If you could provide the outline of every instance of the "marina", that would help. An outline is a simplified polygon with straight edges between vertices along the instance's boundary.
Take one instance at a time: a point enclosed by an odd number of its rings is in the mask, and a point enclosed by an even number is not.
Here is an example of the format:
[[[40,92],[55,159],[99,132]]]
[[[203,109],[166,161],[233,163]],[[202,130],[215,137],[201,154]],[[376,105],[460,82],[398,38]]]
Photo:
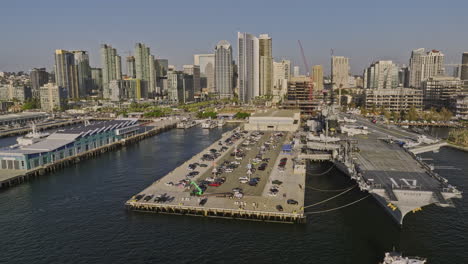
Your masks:
[[[430,206],[422,211],[408,216],[402,229],[398,228],[373,200],[369,198],[351,207],[329,213],[307,216],[307,225],[276,224],[253,221],[234,221],[221,218],[183,217],[176,215],[127,212],[122,205],[133,195],[147,187],[213,143],[218,142],[223,132],[232,129],[233,125],[227,125],[221,130],[215,129],[207,131],[198,126],[188,130],[174,129],[95,157],[15,187],[0,191],[0,219],[4,236],[10,238],[9,245],[3,251],[4,260],[9,263],[94,262],[155,262],[159,263],[170,262],[184,254],[195,254],[218,247],[220,243],[229,243],[229,249],[218,253],[228,259],[238,260],[239,256],[237,249],[245,248],[245,244],[255,244],[259,254],[241,254],[242,260],[247,263],[270,258],[274,252],[284,251],[277,261],[286,262],[293,260],[305,263],[317,258],[330,263],[377,263],[383,259],[383,255],[394,247],[406,255],[426,257],[432,263],[456,263],[467,257],[464,249],[467,245],[463,235],[467,227],[461,219],[467,218],[466,199],[455,199],[456,209]],[[432,159],[437,166],[452,165],[463,170],[442,170],[438,172],[466,192],[467,180],[463,172],[466,168],[466,152],[444,147],[437,153],[423,153],[424,157]],[[352,185],[347,177],[334,168],[327,175],[315,176],[329,170],[330,163],[324,162],[308,167],[307,186],[323,189],[341,189]],[[323,209],[340,206],[352,200],[359,199],[363,195],[356,189],[324,205]],[[335,195],[337,193],[321,192],[306,188],[304,204],[312,204]],[[155,247],[161,248],[174,247],[164,255],[154,251]],[[69,256],[74,254],[89,256],[70,260]],[[196,239],[202,236],[208,238],[202,243],[197,243]],[[103,243],[90,243],[90,239],[100,239]],[[74,241],[73,246],[62,247],[70,241]],[[23,230],[24,235],[18,235],[18,230]],[[99,252],[109,252],[105,256]],[[33,202],[37,209],[31,208]],[[38,262],[38,253],[42,256]],[[43,224],[37,225],[38,220]]]

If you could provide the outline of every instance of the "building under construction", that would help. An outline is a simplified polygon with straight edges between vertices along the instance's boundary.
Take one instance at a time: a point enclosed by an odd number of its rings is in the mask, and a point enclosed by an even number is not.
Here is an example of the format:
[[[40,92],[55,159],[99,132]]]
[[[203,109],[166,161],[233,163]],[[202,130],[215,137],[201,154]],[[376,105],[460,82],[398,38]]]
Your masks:
[[[320,109],[321,102],[323,101],[323,95],[317,89],[313,89],[313,94],[310,93],[311,85],[311,78],[308,76],[296,76],[289,79],[286,97],[282,105],[282,109],[300,109],[302,115],[312,115],[316,111]]]

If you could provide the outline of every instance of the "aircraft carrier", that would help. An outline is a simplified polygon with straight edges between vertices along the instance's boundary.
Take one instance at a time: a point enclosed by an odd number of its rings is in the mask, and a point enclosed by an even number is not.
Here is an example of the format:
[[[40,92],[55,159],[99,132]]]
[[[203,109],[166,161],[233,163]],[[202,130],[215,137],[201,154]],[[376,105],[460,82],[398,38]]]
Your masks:
[[[312,135],[308,135],[307,151],[314,151],[329,152],[331,161],[340,169],[356,181],[362,191],[369,192],[379,202],[398,224],[402,225],[404,216],[410,212],[417,212],[424,206],[431,204],[442,206],[453,206],[451,198],[461,198],[461,192],[455,187],[449,184],[448,180],[433,172],[431,166],[425,163],[414,153],[420,153],[424,151],[437,151],[442,144],[436,140],[425,137],[421,140],[422,136],[393,126],[375,124],[362,117],[342,114],[328,114],[322,121],[334,123],[337,131],[347,131],[347,134],[337,134],[333,137],[320,137]],[[353,121],[347,124],[344,120]]]

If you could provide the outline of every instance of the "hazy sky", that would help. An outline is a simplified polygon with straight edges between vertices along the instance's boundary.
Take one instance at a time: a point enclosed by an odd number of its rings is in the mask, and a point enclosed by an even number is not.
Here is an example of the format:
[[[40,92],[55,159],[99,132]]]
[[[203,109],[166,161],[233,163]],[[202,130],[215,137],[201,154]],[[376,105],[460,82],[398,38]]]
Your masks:
[[[151,1],[137,0],[77,0],[73,1],[35,0],[8,1],[4,0],[0,2],[0,71],[29,70],[34,67],[52,68],[54,49],[77,49],[90,51],[91,66],[100,67],[99,47],[101,43],[107,43],[118,49],[118,53],[124,58],[137,42],[143,42],[151,47],[151,51],[156,57],[169,59],[170,63],[179,66],[193,63],[193,54],[212,52],[217,42],[223,39],[230,41],[237,55],[236,31],[255,34],[268,33],[273,39],[273,54],[276,59],[287,58],[292,60],[294,64],[304,68],[297,43],[298,38],[302,41],[309,64],[320,64],[329,69],[330,48],[334,49],[335,54],[350,57],[352,74],[360,74],[367,65],[376,59],[390,59],[401,64],[407,64],[411,50],[416,48],[439,49],[446,55],[446,63],[460,63],[461,53],[468,50],[468,1],[397,0],[343,1],[247,0],[214,1],[210,0],[155,0]]]

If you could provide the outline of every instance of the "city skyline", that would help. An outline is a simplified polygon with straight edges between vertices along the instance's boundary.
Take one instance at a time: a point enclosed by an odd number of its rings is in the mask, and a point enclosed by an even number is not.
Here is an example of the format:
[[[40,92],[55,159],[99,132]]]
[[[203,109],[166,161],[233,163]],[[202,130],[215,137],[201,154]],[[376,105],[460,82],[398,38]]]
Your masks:
[[[266,33],[274,39],[273,57],[277,62],[284,58],[301,67],[301,74],[305,73],[297,42],[299,38],[303,43],[305,52],[310,64],[324,66],[324,74],[329,75],[330,49],[333,48],[335,55],[350,57],[351,74],[362,74],[363,69],[376,60],[391,60],[398,64],[407,64],[412,50],[421,48],[441,50],[446,56],[446,63],[460,63],[462,53],[468,51],[468,37],[455,32],[463,32],[463,27],[468,21],[464,15],[462,7],[468,5],[462,2],[452,5],[430,7],[430,1],[423,2],[428,5],[422,8],[416,3],[405,3],[403,7],[397,8],[398,4],[378,4],[367,1],[352,4],[342,3],[340,9],[330,4],[322,3],[313,5],[304,1],[293,1],[287,8],[276,2],[269,2],[269,13],[255,16],[261,10],[258,3],[252,4],[252,8],[244,11],[243,20],[233,19],[235,12],[229,10],[239,10],[244,6],[241,1],[231,3],[220,9],[210,1],[199,3],[184,2],[188,9],[182,10],[174,15],[177,5],[169,3],[148,3],[141,8],[124,6],[117,1],[113,8],[101,3],[93,3],[92,9],[86,0],[77,6],[68,8],[55,6],[55,1],[47,1],[40,4],[32,2],[26,10],[5,2],[2,8],[0,21],[8,26],[0,30],[3,35],[8,35],[0,49],[0,71],[28,71],[34,68],[46,67],[49,71],[53,64],[52,53],[57,49],[89,51],[91,67],[100,67],[99,48],[101,44],[108,43],[118,50],[121,56],[126,57],[137,42],[144,43],[151,48],[155,58],[165,58],[178,67],[191,63],[194,54],[212,53],[218,41],[224,39],[234,44],[233,50],[237,50],[236,32],[248,32],[255,35]],[[81,20],[79,25],[66,20],[56,23],[63,16],[58,14],[69,14],[70,21],[86,16],[86,20]],[[69,13],[73,9],[86,9],[86,14],[81,15],[77,12]],[[41,26],[41,36],[31,25]],[[153,19],[152,7],[157,11],[158,19]],[[433,21],[432,16],[442,16],[440,20]],[[340,19],[325,19],[330,14]],[[222,18],[224,23],[210,23]],[[398,20],[391,17],[398,12]],[[280,14],[289,21],[279,19]],[[190,19],[190,27],[185,27]],[[135,22],[127,23],[128,18]],[[188,12],[192,9],[198,12]],[[310,23],[318,26],[311,27]],[[38,37],[41,41],[35,42]],[[171,19],[166,13],[171,14]]]

